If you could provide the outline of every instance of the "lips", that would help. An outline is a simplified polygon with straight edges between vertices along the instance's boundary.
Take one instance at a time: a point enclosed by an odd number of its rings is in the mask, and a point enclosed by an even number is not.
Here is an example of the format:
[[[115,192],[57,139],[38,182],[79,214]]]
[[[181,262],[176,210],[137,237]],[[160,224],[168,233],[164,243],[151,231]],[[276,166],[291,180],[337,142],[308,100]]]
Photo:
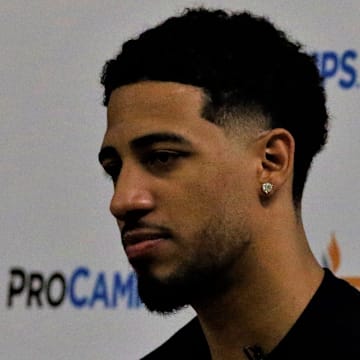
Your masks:
[[[144,229],[139,229],[137,230],[132,230],[125,233],[122,238],[123,240],[123,245],[127,256],[129,260],[147,255],[151,252],[170,236],[168,233],[161,231],[155,231]]]

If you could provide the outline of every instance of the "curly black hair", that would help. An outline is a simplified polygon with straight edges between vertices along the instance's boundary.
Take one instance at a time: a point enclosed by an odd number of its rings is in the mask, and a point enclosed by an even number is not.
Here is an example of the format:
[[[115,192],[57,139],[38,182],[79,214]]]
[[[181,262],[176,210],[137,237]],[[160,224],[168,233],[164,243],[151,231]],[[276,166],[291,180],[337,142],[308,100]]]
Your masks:
[[[304,186],[314,155],[320,151],[326,142],[327,136],[328,118],[324,88],[314,57],[306,53],[300,43],[290,40],[284,32],[276,28],[268,19],[254,15],[248,12],[235,12],[231,13],[221,10],[210,10],[203,8],[185,9],[181,15],[170,18],[161,24],[142,33],[138,38],[127,41],[118,55],[106,63],[103,69],[101,82],[104,87],[104,105],[107,106],[112,91],[121,86],[146,80],[169,81],[201,87],[207,96],[206,113],[208,120],[220,124],[218,115],[228,111],[239,114],[246,109],[254,109],[269,119],[268,128],[286,128],[295,139],[295,155],[293,193],[294,202],[298,205],[301,200]]]

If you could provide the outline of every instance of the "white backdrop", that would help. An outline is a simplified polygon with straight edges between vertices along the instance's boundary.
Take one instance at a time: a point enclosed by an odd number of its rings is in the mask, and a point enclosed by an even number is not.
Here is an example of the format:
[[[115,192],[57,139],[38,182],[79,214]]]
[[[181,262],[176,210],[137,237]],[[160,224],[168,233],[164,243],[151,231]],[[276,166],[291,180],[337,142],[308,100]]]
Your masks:
[[[101,0],[54,1],[46,0],[0,0],[0,170],[0,218],[1,240],[0,283],[0,359],[14,360],[35,359],[134,360],[146,353],[164,340],[193,315],[191,308],[168,319],[148,314],[138,303],[133,275],[122,252],[118,231],[107,210],[113,186],[105,179],[96,159],[105,126],[105,108],[101,107],[102,90],[99,84],[99,75],[104,61],[115,55],[123,41],[188,6],[201,3],[182,0]],[[320,0],[314,1],[292,0],[232,0],[208,1],[201,4],[238,10],[247,9],[269,17],[294,38],[308,45],[308,50],[318,54],[320,67],[327,78],[326,84],[332,121],[328,147],[316,160],[306,189],[303,210],[306,229],[314,251],[319,260],[330,267],[339,275],[359,285],[360,269],[359,215],[360,207],[359,155],[360,151],[359,95],[360,47],[359,29],[360,5],[359,0]]]

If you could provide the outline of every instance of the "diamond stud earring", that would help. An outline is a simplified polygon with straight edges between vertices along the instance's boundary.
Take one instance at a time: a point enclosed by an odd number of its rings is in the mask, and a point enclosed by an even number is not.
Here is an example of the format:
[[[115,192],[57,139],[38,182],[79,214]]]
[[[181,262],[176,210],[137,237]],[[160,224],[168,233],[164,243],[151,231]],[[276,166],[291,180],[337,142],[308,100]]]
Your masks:
[[[261,188],[262,190],[265,195],[269,195],[273,188],[273,184],[270,183],[270,182],[266,182],[262,184]]]

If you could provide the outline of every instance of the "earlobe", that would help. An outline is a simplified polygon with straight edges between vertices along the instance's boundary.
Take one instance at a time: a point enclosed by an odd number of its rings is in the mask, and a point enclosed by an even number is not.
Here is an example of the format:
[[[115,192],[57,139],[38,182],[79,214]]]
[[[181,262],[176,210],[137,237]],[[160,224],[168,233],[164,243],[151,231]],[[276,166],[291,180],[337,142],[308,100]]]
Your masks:
[[[284,183],[292,176],[294,159],[295,142],[291,134],[286,129],[278,128],[268,132],[262,140],[262,156],[261,169],[259,175],[259,181],[262,187],[262,192],[265,193],[263,188],[267,182],[272,185],[271,191],[266,194],[267,196],[281,188]]]

